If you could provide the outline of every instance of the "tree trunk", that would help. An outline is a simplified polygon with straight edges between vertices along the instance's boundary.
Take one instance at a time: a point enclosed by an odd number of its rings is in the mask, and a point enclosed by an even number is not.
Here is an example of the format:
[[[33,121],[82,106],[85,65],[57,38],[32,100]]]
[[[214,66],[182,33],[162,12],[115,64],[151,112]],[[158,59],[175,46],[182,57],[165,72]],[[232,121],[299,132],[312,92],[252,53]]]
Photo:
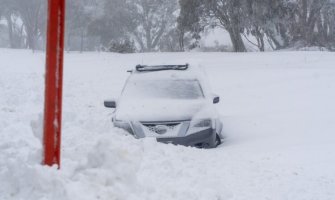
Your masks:
[[[82,53],[84,49],[84,32],[82,29],[81,33],[80,44],[80,53]]]
[[[152,44],[151,31],[149,27],[145,27],[146,41],[146,47],[145,51],[147,52],[151,52],[152,50]]]
[[[185,51],[184,42],[184,35],[185,35],[184,31],[180,31],[179,34],[179,50],[181,51]]]
[[[30,27],[26,27],[27,35],[27,47],[32,50],[34,51],[36,46],[35,37],[33,32]]]
[[[262,52],[266,51],[265,50],[264,38],[262,37],[257,37],[257,41],[259,50]]]
[[[261,52],[264,52],[265,50],[264,36],[259,29],[260,28],[256,28],[256,35],[258,47]]]
[[[16,48],[14,39],[13,34],[13,26],[12,22],[11,15],[9,12],[7,15],[6,13],[6,17],[8,29],[8,35],[10,48]]]
[[[284,48],[288,46],[290,42],[289,43],[289,39],[286,31],[287,31],[286,27],[282,24],[279,24],[277,28],[279,29],[277,30],[283,42],[282,42],[280,46],[282,47],[280,48]]]
[[[67,36],[65,48],[67,52],[71,51],[72,47],[71,49],[71,45],[72,35],[70,31],[69,33],[68,31]]]
[[[237,27],[233,25],[233,27],[229,29],[228,28],[228,32],[230,36],[233,46],[234,52],[245,52],[247,51],[243,41],[242,37],[238,28],[239,27]]]
[[[280,43],[271,33],[269,36],[268,34],[268,36],[275,45],[275,49],[277,50],[282,49],[285,47],[281,44]]]

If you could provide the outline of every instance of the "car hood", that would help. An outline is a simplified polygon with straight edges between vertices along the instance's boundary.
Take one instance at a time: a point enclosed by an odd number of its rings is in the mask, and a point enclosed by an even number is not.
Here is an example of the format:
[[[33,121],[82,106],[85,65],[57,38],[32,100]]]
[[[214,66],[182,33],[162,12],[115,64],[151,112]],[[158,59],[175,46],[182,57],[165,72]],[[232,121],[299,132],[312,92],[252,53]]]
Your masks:
[[[190,120],[209,103],[204,99],[189,100],[151,99],[138,99],[136,100],[122,100],[118,106],[115,114],[116,120],[129,121],[145,121],[149,122],[158,121],[173,121]]]

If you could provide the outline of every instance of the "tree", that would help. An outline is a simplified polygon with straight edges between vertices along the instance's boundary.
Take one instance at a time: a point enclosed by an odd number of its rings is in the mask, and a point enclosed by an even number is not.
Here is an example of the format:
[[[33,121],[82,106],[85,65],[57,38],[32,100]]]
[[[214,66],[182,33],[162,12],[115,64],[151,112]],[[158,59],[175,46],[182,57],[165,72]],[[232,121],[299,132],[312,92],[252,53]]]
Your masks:
[[[202,23],[202,17],[204,13],[203,4],[200,0],[179,0],[180,12],[180,13],[177,19],[177,24],[178,22],[177,28],[179,35],[179,45],[181,50],[184,51],[185,49],[185,41],[189,40],[189,38],[187,38],[188,33],[190,33],[192,39],[195,39],[195,43],[201,38],[200,34],[204,29],[206,25],[205,23]],[[193,46],[196,46],[196,44],[193,44]]]
[[[7,23],[8,36],[9,46],[11,48],[20,48],[21,46],[23,34],[23,30],[22,25],[20,28],[17,22],[18,18],[18,14],[16,10],[15,9],[15,1],[7,0],[0,0],[0,4],[2,5],[0,9],[0,20],[2,16],[3,17]]]
[[[45,0],[13,0],[14,6],[14,7],[17,11],[22,21],[25,29],[26,37],[26,46],[27,48],[35,50],[37,48],[37,44],[38,40],[41,35],[41,30],[45,28],[46,27],[41,27],[42,24],[47,24],[42,20],[46,20],[46,16],[42,16],[42,11],[47,9],[47,5]]]
[[[66,49],[69,50],[79,50],[81,53],[84,49],[84,43],[87,33],[88,26],[90,22],[91,18],[90,13],[87,11],[86,6],[88,6],[87,1],[79,0],[67,0],[66,5],[66,12],[67,10],[66,17],[67,15],[66,22]]]
[[[132,20],[133,22],[134,20],[135,28],[130,31],[139,45],[142,51],[150,51],[157,50],[160,41],[164,33],[168,32],[168,28],[173,26],[175,22],[177,17],[176,13],[177,9],[177,0],[171,0],[167,1],[165,0],[133,0],[132,3],[130,12]]]
[[[320,46],[335,51],[335,0],[67,0],[66,39],[66,50],[93,50],[99,48],[110,50],[121,49],[122,53],[127,47],[132,52],[134,44],[140,51],[182,51],[198,46],[201,34],[208,29],[215,27],[221,27],[228,31],[232,42],[234,51],[239,52],[247,51],[244,42],[246,40],[253,44],[261,51],[265,51],[265,45],[269,44],[274,50],[291,47]],[[0,0],[0,18],[8,23],[2,25],[2,30],[8,32],[8,43],[11,48],[22,48],[39,49],[43,48],[46,35],[46,22],[47,0]],[[3,33],[3,39],[7,40]]]
[[[130,32],[134,30],[135,25],[130,13],[132,9],[131,4],[131,0],[104,0],[102,4],[101,14],[91,21],[88,27],[88,35],[99,37],[100,45],[106,49],[110,49],[110,44],[117,44],[122,43],[125,41],[130,41]]]
[[[243,0],[204,0],[207,13],[207,17],[212,18],[216,20],[218,25],[222,27],[227,30],[230,36],[233,46],[234,52],[245,52],[246,48],[242,39],[241,35],[244,31],[243,16],[244,16],[243,7]]]
[[[332,30],[333,30],[334,23],[333,19],[335,6],[334,1],[326,0],[298,0],[290,1],[286,0],[285,4],[287,5],[286,14],[287,23],[285,23],[286,29],[287,37],[291,46],[317,46],[326,47],[330,49],[332,45],[332,41],[334,37]]]
[[[327,3],[327,6],[324,6],[324,7],[321,12],[324,19],[324,22],[323,20],[319,18],[318,23],[318,29],[322,30],[322,32],[321,33],[323,38],[325,38],[326,47],[330,50],[335,51],[335,1],[332,1]]]
[[[312,45],[316,45],[316,40],[315,36],[317,35],[320,30],[315,30],[316,25],[322,9],[326,2],[326,0],[299,0],[301,1],[296,1],[292,4],[294,9],[292,15],[292,24],[290,27],[293,41],[300,41],[304,42],[304,45],[308,46]]]
[[[244,25],[246,29],[246,33],[255,37],[257,43],[251,42],[245,34],[243,34],[248,41],[256,46],[261,51],[265,51],[265,37],[273,49],[277,49],[287,45],[288,42],[287,39],[286,31],[281,31],[285,26],[283,23],[288,20],[285,19],[282,11],[285,10],[283,2],[280,0],[249,0],[245,2],[244,7],[243,7],[245,15],[244,20]]]

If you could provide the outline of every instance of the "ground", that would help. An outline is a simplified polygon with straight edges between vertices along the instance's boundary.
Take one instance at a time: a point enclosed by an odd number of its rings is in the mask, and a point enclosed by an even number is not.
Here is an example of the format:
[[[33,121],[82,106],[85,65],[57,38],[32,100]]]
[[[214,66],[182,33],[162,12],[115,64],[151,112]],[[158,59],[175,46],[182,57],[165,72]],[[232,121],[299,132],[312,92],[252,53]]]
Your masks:
[[[135,199],[155,200],[159,199],[240,200],[280,200],[335,199],[335,116],[335,57],[333,53],[321,52],[281,52],[236,54],[232,53],[156,53],[123,55],[104,53],[66,53],[65,58],[63,130],[62,151],[62,166],[61,170],[41,166],[41,138],[43,102],[44,66],[45,60],[43,52],[0,49],[0,199],[50,200]],[[136,140],[121,130],[114,128],[110,121],[111,111],[103,107],[103,100],[118,96],[128,75],[125,71],[138,64],[169,64],[172,63],[188,63],[202,66],[206,72],[214,91],[221,96],[221,102],[217,107],[222,117],[226,139],[220,148],[208,150],[161,144],[156,143],[153,139]]]

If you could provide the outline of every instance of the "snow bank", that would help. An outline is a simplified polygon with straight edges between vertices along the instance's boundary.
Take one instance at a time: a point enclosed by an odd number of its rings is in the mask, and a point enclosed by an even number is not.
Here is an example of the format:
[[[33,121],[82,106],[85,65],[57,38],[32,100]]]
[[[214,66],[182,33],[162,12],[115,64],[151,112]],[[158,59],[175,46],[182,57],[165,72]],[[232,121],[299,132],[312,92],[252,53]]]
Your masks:
[[[335,199],[335,175],[334,171],[335,161],[333,154],[335,147],[335,117],[335,81],[334,54],[325,52],[295,52],[234,54],[224,53],[178,53],[122,55],[98,53],[66,54],[65,63],[63,132],[62,151],[62,168],[59,172],[55,167],[50,168],[41,166],[41,115],[43,108],[44,54],[25,51],[0,49],[0,130],[0,199],[27,200],[113,199],[148,200],[165,199],[178,200],[186,199],[203,200],[234,199],[238,200],[287,199]],[[216,149],[206,150],[159,144],[150,139],[136,140],[121,130],[112,127],[110,120],[111,110],[103,108],[103,100],[118,96],[128,75],[125,70],[133,68],[137,64],[169,64],[172,59],[174,63],[193,63],[201,65],[207,73],[214,91],[222,97],[222,103],[215,108],[221,113],[227,139],[223,145]]]
[[[39,155],[41,150],[38,140],[29,133],[29,129],[12,129],[7,131],[14,135],[14,139],[3,137],[1,140],[6,142],[0,145],[1,151],[1,169],[0,173],[1,187],[0,191],[1,199],[102,199],[125,199],[135,191],[137,186],[136,173],[139,167],[142,152],[138,149],[140,145],[135,145],[131,148],[127,148],[124,144],[132,145],[133,138],[129,141],[125,141],[125,136],[116,134],[112,139],[109,134],[102,135],[89,150],[83,161],[65,167],[59,172],[56,166],[52,168],[44,167],[39,164],[41,160]],[[67,157],[62,161],[67,162],[77,160],[75,153],[71,157]],[[22,135],[30,135],[28,137]],[[20,136],[19,132],[23,133]]]

